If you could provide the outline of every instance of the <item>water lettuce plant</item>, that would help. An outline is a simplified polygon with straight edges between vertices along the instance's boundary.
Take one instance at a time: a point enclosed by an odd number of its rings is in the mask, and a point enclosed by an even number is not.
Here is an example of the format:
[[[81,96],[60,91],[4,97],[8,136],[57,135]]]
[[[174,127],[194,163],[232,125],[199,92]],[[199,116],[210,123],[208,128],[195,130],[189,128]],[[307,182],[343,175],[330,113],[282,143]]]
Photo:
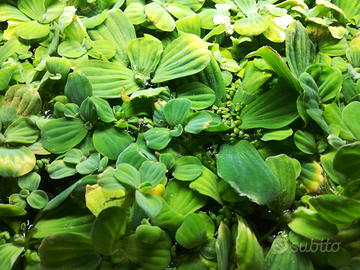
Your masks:
[[[356,270],[360,268],[360,160],[360,33],[360,1],[331,0],[173,0],[2,0],[0,8],[0,270],[62,270],[202,269],[217,270],[323,269]]]

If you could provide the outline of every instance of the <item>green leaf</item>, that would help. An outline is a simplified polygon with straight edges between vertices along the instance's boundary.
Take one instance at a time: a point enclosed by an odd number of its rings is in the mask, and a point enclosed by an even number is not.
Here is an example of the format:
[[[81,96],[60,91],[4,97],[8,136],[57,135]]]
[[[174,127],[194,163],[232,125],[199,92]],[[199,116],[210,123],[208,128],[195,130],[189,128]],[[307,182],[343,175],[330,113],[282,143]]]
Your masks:
[[[218,229],[218,236],[216,242],[216,251],[218,267],[219,270],[225,270],[229,269],[230,263],[230,259],[232,247],[233,245],[231,232],[226,224],[225,224],[222,220]]]
[[[24,251],[24,247],[22,246],[18,246],[12,243],[7,243],[9,244],[2,244],[0,247],[0,265],[1,269],[6,270],[11,270],[13,266],[22,252]]]
[[[122,88],[125,87],[126,94],[128,95],[140,89],[138,85],[134,82],[134,72],[131,70],[116,63],[105,62],[97,60],[86,60],[81,62],[76,66],[75,70],[82,73],[86,75],[90,82],[93,90],[93,96],[105,98],[120,98]]]
[[[182,4],[179,3],[179,0],[178,0],[174,2],[176,3],[169,3],[166,5],[165,6],[166,11],[168,12],[176,18],[179,19],[194,15],[195,15],[195,12],[186,5],[189,4],[189,1],[186,1],[186,3]],[[194,1],[196,6],[199,2]]]
[[[81,150],[74,148],[75,149],[71,149],[67,152],[66,153],[63,159],[65,163],[78,164],[85,160],[85,158],[86,158]]]
[[[314,209],[325,219],[330,222],[340,227],[346,227],[360,216],[360,202],[356,200],[347,197],[330,194],[321,195],[310,199],[309,202]]]
[[[173,210],[165,200],[161,197],[159,197],[162,203],[162,206],[160,211],[158,215],[157,215],[151,219],[152,224],[160,227],[164,229],[168,229],[174,232],[176,231],[181,224],[184,218],[183,216]]]
[[[140,173],[131,165],[130,164],[122,163],[123,164],[119,164],[114,172],[114,175],[119,182],[123,184],[125,184],[129,186],[133,189],[137,189],[141,183]]]
[[[90,98],[91,97],[86,97],[84,101],[81,103],[80,110],[80,118],[87,122],[94,123],[98,118],[97,111],[95,105]]]
[[[132,136],[123,129],[120,129],[113,126],[105,126],[104,128],[98,129],[94,131],[93,137],[93,141],[95,148],[98,152],[112,160],[116,160],[121,152],[133,142]]]
[[[0,49],[0,63],[6,62],[10,56],[12,56],[18,49],[20,45],[19,41],[15,38],[10,38]],[[5,8],[5,5],[0,5],[0,12],[4,6]],[[1,22],[2,20],[0,18],[0,20]],[[0,17],[1,18],[1,15]]]
[[[215,100],[215,105],[219,106],[223,106],[226,102],[226,91],[224,82],[222,74],[218,64],[214,57],[211,57],[211,61],[206,67],[206,68],[199,72],[195,74],[178,80],[180,85],[182,85],[193,82],[202,83],[206,85],[211,88],[214,92],[216,97]]]
[[[226,24],[223,24],[219,25],[212,29],[203,39],[205,41],[206,41],[210,38],[214,36],[220,35],[222,33],[226,30]]]
[[[360,47],[356,46],[352,46],[346,50],[346,56],[347,58],[350,62],[353,67],[356,68],[360,67]]]
[[[170,263],[171,259],[170,249],[172,245],[171,238],[162,230],[159,240],[153,244],[148,244],[144,243],[137,239],[135,234],[126,237],[122,243],[123,248],[125,252],[125,257],[131,261],[149,270],[160,270],[165,268]]]
[[[152,194],[144,194],[136,190],[135,193],[136,202],[145,213],[146,215],[147,216],[151,218],[155,216],[160,212],[162,204],[161,200],[156,196]]]
[[[59,194],[50,200],[47,204],[43,210],[45,213],[45,211],[49,211],[54,209],[61,205],[65,200],[72,192],[73,191],[80,180],[79,180],[67,188]]]
[[[336,68],[329,67],[328,65],[322,64],[316,64],[309,66],[305,71],[310,74],[316,83],[318,87],[318,92],[322,101],[325,102],[336,97],[339,93],[342,86],[342,76],[340,71]]]
[[[359,164],[360,160],[359,161],[360,149],[360,142],[348,144],[338,149],[338,150],[334,158],[333,167],[335,171],[339,172],[339,182],[343,184],[349,181],[355,181],[360,179],[360,168]]]
[[[236,0],[234,1],[236,4],[244,14],[248,17],[250,17],[257,13],[258,8],[255,0]]]
[[[100,154],[98,153],[92,153],[87,159],[80,163],[76,165],[76,171],[81,174],[90,174],[99,169],[100,161]]]
[[[67,76],[70,71],[71,67],[70,63],[68,59],[55,57],[51,57],[46,60],[46,67],[49,72],[54,76],[61,76],[61,80],[66,80]]]
[[[82,102],[88,97],[92,96],[92,88],[91,84],[89,80],[83,73],[76,71],[75,71],[68,76],[67,83],[64,90],[65,94],[69,99],[72,102],[78,105],[79,106],[81,106]]]
[[[171,140],[172,138],[170,134],[170,130],[167,128],[152,128],[144,133],[144,138],[148,147],[155,150],[161,150],[165,148]]]
[[[301,73],[303,73],[307,67],[311,65],[314,61],[316,56],[315,47],[310,39],[306,30],[299,21],[293,21],[289,26],[286,31],[286,57],[287,57],[290,69],[297,79],[300,77]]]
[[[75,166],[72,164],[68,164],[66,163],[62,160],[54,160],[48,167],[48,171],[50,178],[55,179],[59,179],[71,176],[75,174],[76,172]]]
[[[175,160],[173,156],[170,154],[165,153],[165,154],[160,155],[159,160],[162,163],[166,165],[167,170],[171,170],[175,164]]]
[[[168,12],[160,5],[154,2],[151,3],[146,5],[145,6],[145,12],[149,20],[159,29],[163,31],[170,32],[172,32],[175,28],[175,22],[174,20]]]
[[[179,124],[175,126],[169,133],[172,137],[180,137],[182,135],[183,131],[183,126]]]
[[[116,53],[116,49],[115,45],[111,42],[106,40],[96,40],[98,41],[94,41],[94,46],[89,50],[88,51],[88,55],[93,58],[98,59],[104,59],[102,58],[111,59]],[[94,47],[98,50],[96,52],[94,48]]]
[[[240,117],[242,122],[239,128],[246,129],[263,127],[262,128],[276,129],[284,127],[293,122],[298,116],[298,112],[296,106],[296,100],[298,95],[295,91],[283,86],[278,86],[271,89],[260,96],[254,101],[244,108],[240,113]]]
[[[296,146],[303,152],[311,155],[316,153],[317,147],[316,143],[315,138],[311,132],[299,130],[295,133],[294,137],[294,141]]]
[[[212,121],[212,118],[210,114],[209,114],[205,111],[200,111],[193,114],[188,118],[188,122],[185,127],[185,131],[189,133],[196,134],[200,133],[202,130],[207,129]]]
[[[148,159],[144,154],[139,151],[135,150],[133,151],[129,151],[125,153],[125,149],[119,156],[117,160],[116,165],[118,165],[121,163],[127,163],[133,166],[137,169],[139,169],[143,162],[147,161]]]
[[[116,49],[116,53],[112,61],[113,61],[119,64],[123,67],[127,67],[129,63],[128,54],[127,56],[128,45],[131,40],[136,38],[135,30],[129,18],[119,9],[113,9],[110,11],[108,11],[106,20],[101,24],[94,29],[89,31],[89,35],[91,36],[93,40],[106,40],[111,42],[115,45]]]
[[[299,79],[302,87],[304,89],[303,100],[306,112],[325,132],[329,133],[328,125],[322,116],[322,110],[319,108],[320,100],[319,90],[317,85],[315,81],[311,75],[305,72],[303,73],[302,73]]]
[[[19,0],[18,2],[18,6],[19,10],[23,12],[25,14],[32,19],[39,20],[39,21],[44,18],[41,17],[45,14],[45,6],[43,1],[39,0],[35,0],[30,2],[25,0]]]
[[[206,238],[206,228],[204,220],[197,214],[193,213],[186,216],[183,222],[176,232],[175,237],[176,241],[182,246],[188,249],[191,249],[202,244],[202,242],[204,242]]]
[[[296,78],[290,71],[283,60],[282,60],[280,55],[273,49],[271,47],[265,46],[259,49],[255,52],[251,53],[246,56],[246,58],[248,58],[256,56],[262,57],[265,61],[280,77],[284,77],[288,83],[294,87],[299,93],[300,91],[300,86],[299,82]]]
[[[267,71],[265,70],[261,70],[256,67],[255,61],[251,61],[246,64],[245,68],[244,75],[242,82],[244,91],[254,94],[258,92],[257,90],[272,76],[272,72]]]
[[[185,34],[193,34],[200,37],[201,33],[200,23],[200,19],[199,14],[195,14],[193,15],[187,16],[178,20],[175,22],[176,26],[177,29],[180,35]]]
[[[102,173],[98,175],[98,184],[104,189],[109,190],[113,190],[124,189],[124,186],[120,184],[120,183],[116,178],[114,174],[115,169],[112,167],[107,167]]]
[[[61,33],[65,31],[63,30],[73,22],[73,18],[75,14],[76,10],[77,9],[73,6],[65,6],[64,9],[63,13],[61,14],[58,20],[58,26]]]
[[[32,208],[37,209],[41,209],[45,207],[49,200],[48,196],[45,191],[40,190],[36,190],[32,192],[31,193],[26,199],[28,203]]]
[[[191,156],[185,156],[176,160],[175,163],[172,174],[176,179],[184,181],[190,181],[195,179],[200,176],[203,172],[203,167],[201,162],[198,158]]]
[[[336,0],[335,3],[335,5],[339,7],[346,15],[349,19],[351,19],[355,17],[359,14],[360,8],[360,2],[358,1],[352,1],[350,2],[342,0]]]
[[[5,4],[0,4],[0,21],[6,21],[10,19],[14,19],[20,21],[30,21],[30,19],[23,13],[20,10],[13,6]]]
[[[90,237],[73,233],[64,232],[54,234],[47,237],[43,240],[39,248],[39,253],[41,260],[42,267],[44,270],[51,269],[61,269],[64,267],[71,267],[80,270],[95,270],[101,261],[101,255],[95,252],[91,244]]]
[[[206,246],[209,247],[208,244],[210,244],[211,248],[211,252],[213,256],[212,258],[214,259],[216,257],[215,250],[216,239],[214,238],[215,230],[215,225],[213,221],[209,216],[209,215],[203,212],[200,211],[196,213],[202,218],[205,223],[207,233],[206,234],[207,239],[204,241],[207,242],[202,245],[201,249]]]
[[[10,125],[11,123],[19,117],[23,117],[32,115],[36,115],[39,111],[42,105],[41,99],[39,93],[35,89],[23,84],[18,84],[10,87],[6,92],[3,102],[2,106],[0,108],[0,119],[3,125],[6,126]]]
[[[211,52],[207,48],[207,44],[198,37],[192,34],[185,34],[176,39],[167,46],[162,54],[161,59],[151,82],[154,83],[158,83],[194,74],[199,72],[205,68],[209,64],[211,57]]]
[[[46,237],[56,233],[70,233],[83,236],[90,237],[91,228],[95,218],[93,214],[86,208],[82,208],[68,201],[58,207],[47,214],[35,225],[36,231],[33,237],[38,239]]]
[[[303,252],[299,252],[297,247],[291,244],[289,240],[281,235],[279,235],[274,241],[268,254],[265,259],[265,261],[262,270],[274,270],[279,268],[283,269],[296,270],[314,270],[313,264],[307,255]],[[294,248],[297,252],[292,252]]]
[[[264,257],[262,248],[259,243],[254,233],[244,218],[237,216],[238,222],[237,229],[238,233],[236,237],[235,252],[236,263],[240,269],[248,270],[253,269],[261,269],[264,261]]]
[[[166,171],[166,167],[165,164],[159,162],[151,161],[146,161],[144,162],[143,162],[139,170],[140,175],[141,183],[145,183],[147,182],[151,183],[152,188],[157,186],[162,180],[165,176]]]
[[[6,204],[0,204],[0,217],[11,217],[24,216],[28,213],[23,209],[14,205]]]
[[[59,55],[69,58],[78,58],[82,56],[87,52],[86,50],[78,41],[74,40],[69,40],[62,42],[59,46],[57,50]]]
[[[0,71],[0,90],[1,90],[5,89],[8,85],[15,71],[17,66],[15,62],[10,60],[10,61],[2,64]]]
[[[42,24],[36,21],[29,21],[31,22],[26,22],[21,24],[20,26],[16,27],[15,32],[18,36],[24,39],[31,40],[44,38],[49,35],[50,31],[50,29],[49,24]]]
[[[191,101],[187,99],[182,98],[178,98],[170,101],[164,106],[164,115],[166,120],[170,126],[175,126],[179,124],[184,124],[191,106]]]
[[[97,1],[98,4],[100,9],[103,10],[108,9],[117,2],[118,2],[120,1],[112,0],[101,0]]]
[[[348,47],[347,41],[345,37],[339,40],[331,37],[332,36],[329,36],[319,41],[319,53],[324,54],[326,54],[330,56],[342,56],[346,54],[346,49],[347,51]]]
[[[228,202],[238,202],[242,201],[247,200],[247,197],[240,196],[235,190],[236,189],[232,188],[230,184],[224,180],[222,179],[219,180],[218,187],[219,193],[222,199]]]
[[[95,220],[92,227],[91,234],[91,243],[95,251],[108,256],[112,255],[115,250],[113,250],[114,244],[117,240],[125,234],[127,217],[123,209],[116,206],[112,206],[102,210]]]
[[[154,72],[160,60],[161,54],[163,50],[163,45],[159,40],[155,39],[138,38],[131,41],[128,46],[128,53],[132,69],[135,73],[135,76],[143,76],[145,82],[145,78],[147,82],[150,78],[150,73]]]
[[[14,122],[6,129],[4,133],[5,139],[6,142],[11,143],[9,142],[22,143],[33,143],[38,139],[39,135],[39,130],[34,122],[28,118],[20,118]]]
[[[274,200],[279,195],[280,189],[280,182],[270,169],[262,159],[254,147],[248,141],[242,140],[234,145],[222,145],[217,159],[217,163],[218,175],[227,182],[241,195],[249,197],[249,199],[260,205],[266,204]],[[232,159],[232,163],[228,161]]]
[[[64,116],[70,118],[77,118],[79,115],[79,106],[75,104],[71,103],[67,103],[66,105],[65,103],[64,110]]]
[[[147,17],[146,13],[145,12],[145,6],[141,3],[130,3],[126,8],[124,11],[124,12],[129,18],[134,25],[138,25],[146,21]]]
[[[98,116],[100,120],[106,123],[110,123],[116,121],[113,110],[112,109],[110,106],[109,102],[101,98],[97,97],[93,96],[95,97],[90,97],[91,100],[95,106],[97,113]]]
[[[99,25],[103,23],[107,17],[107,10],[103,10],[102,12],[98,14],[91,17],[85,17],[81,18],[81,21],[84,26],[86,29],[90,29],[94,28]]]
[[[296,170],[295,166],[293,162],[297,162],[296,160],[292,159],[282,153],[281,155],[276,156],[268,157],[265,162],[273,172],[280,182],[280,193],[278,197],[272,202],[268,205],[270,209],[279,209],[282,211],[289,208],[291,206],[295,199],[297,181],[296,180],[299,175]]]
[[[44,125],[41,131],[41,135],[42,141],[44,148],[53,153],[59,154],[67,151],[81,142],[85,137],[88,131],[85,127],[83,121],[79,119],[73,118],[62,118],[58,119],[55,119],[48,122]]]
[[[307,238],[310,239],[322,241],[324,239],[328,239],[335,242],[338,231],[337,227],[333,224],[327,221],[323,218],[316,212],[312,210],[304,208],[299,208],[292,214],[292,219],[288,225],[294,232]]]
[[[18,184],[21,189],[26,189],[30,191],[34,191],[35,190],[39,187],[41,179],[40,175],[34,171],[23,176],[18,179]]]
[[[165,200],[174,211],[184,216],[194,212],[204,206],[206,202],[206,197],[192,190],[188,187],[188,183],[176,180],[172,180],[167,184],[166,189],[166,196]]]
[[[183,85],[179,87],[176,91],[178,99],[179,98],[185,98],[190,100],[191,102],[191,108],[195,110],[201,110],[210,107],[214,102],[216,98],[216,96],[214,92],[211,88],[204,84],[199,82],[192,82]]]
[[[278,141],[284,140],[289,137],[293,134],[293,130],[291,128],[287,127],[283,127],[283,128],[272,130],[267,130],[262,133],[263,134],[261,138],[262,141],[269,141],[273,140]]]
[[[0,164],[3,164],[0,167],[0,176],[5,177],[19,177],[24,175],[32,170],[36,164],[36,159],[33,153],[29,149],[22,145],[21,147],[9,149],[5,148],[0,148]]]
[[[236,21],[234,25],[234,30],[239,34],[243,36],[257,36],[264,32],[269,26],[269,22],[268,19],[260,14],[255,15],[247,18],[243,18]]]
[[[135,233],[137,239],[144,243],[148,244],[152,244],[156,243],[159,239],[162,231],[160,227],[142,224],[137,227]]]
[[[353,117],[359,113],[360,113],[360,102],[356,101],[351,103],[346,106],[342,113],[342,118],[343,122],[348,129],[356,140],[360,141],[360,122],[357,117]]]
[[[205,29],[210,30],[216,27],[216,26],[213,22],[213,17],[221,13],[217,10],[208,8],[203,10],[199,13],[200,19],[200,24],[202,29]],[[226,29],[226,26],[225,27]]]
[[[203,171],[201,175],[200,176],[190,183],[189,187],[194,190],[195,190],[201,194],[208,196],[215,200],[220,204],[224,204],[223,201],[220,196],[218,189],[218,183],[219,179],[216,174],[215,174],[210,170],[204,166],[203,167]]]

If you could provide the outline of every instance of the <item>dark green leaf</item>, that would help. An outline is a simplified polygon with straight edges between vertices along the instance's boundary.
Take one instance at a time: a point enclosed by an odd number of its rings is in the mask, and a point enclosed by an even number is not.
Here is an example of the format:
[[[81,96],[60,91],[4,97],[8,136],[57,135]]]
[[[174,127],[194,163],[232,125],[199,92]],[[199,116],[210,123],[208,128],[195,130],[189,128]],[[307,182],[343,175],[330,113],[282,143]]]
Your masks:
[[[202,243],[206,238],[206,228],[205,223],[201,217],[197,214],[193,213],[186,216],[186,217],[181,225],[176,232],[175,237],[176,241],[182,246],[188,249],[191,249],[197,246],[202,244]]]
[[[61,118],[59,119],[51,120],[44,125],[41,131],[42,140],[44,148],[48,150],[53,153],[59,154],[67,151],[81,142],[87,134],[88,130],[86,129],[82,120],[73,118]]]
[[[121,152],[133,142],[133,137],[123,129],[117,128],[113,126],[108,126],[101,129],[96,130],[93,135],[93,141],[95,148],[98,152],[112,160],[116,160]]]
[[[217,160],[217,167],[219,176],[226,181],[241,195],[245,195],[251,200],[261,205],[266,204],[274,200],[279,195],[280,189],[280,182],[270,169],[262,159],[254,147],[247,141],[243,140],[234,145],[222,145]],[[233,162],[229,162],[230,159]]]
[[[306,30],[299,21],[293,21],[289,26],[286,31],[286,57],[287,57],[290,69],[297,79],[304,71],[309,66],[314,62],[316,54],[314,45],[310,39]]]
[[[170,238],[163,230],[159,239],[156,243],[152,244],[148,244],[144,243],[137,239],[135,234],[126,237],[122,243],[125,253],[125,257],[131,261],[149,270],[159,270],[163,269],[170,263],[171,259],[170,249],[172,244],[172,242]]]
[[[268,91],[259,97],[243,109],[240,114],[242,122],[240,128],[246,129],[263,127],[264,128],[275,129],[284,127],[293,122],[298,116],[298,112],[296,106],[296,101],[298,94],[293,90],[283,86],[278,86]]]
[[[45,238],[39,248],[39,252],[41,260],[42,267],[44,270],[57,269],[62,269],[65,267],[69,267],[81,270],[95,270],[101,261],[101,255],[95,252],[91,244],[90,237],[74,233],[64,232],[53,234]]]
[[[203,167],[201,162],[198,158],[191,156],[185,156],[180,158],[175,161],[175,165],[172,173],[175,178],[179,180],[186,181],[190,181],[195,179],[201,175],[203,171]]]
[[[121,237],[125,234],[127,217],[123,209],[119,207],[113,206],[114,207],[109,207],[100,212],[93,224],[91,232],[91,243],[95,251],[105,255],[110,255],[114,252],[113,247],[114,243]]]
[[[298,208],[293,214],[292,219],[288,225],[290,229],[299,234],[307,238],[321,241],[324,239],[328,239],[335,242],[338,231],[337,227],[333,224],[322,218],[320,214],[312,210],[304,208]]]

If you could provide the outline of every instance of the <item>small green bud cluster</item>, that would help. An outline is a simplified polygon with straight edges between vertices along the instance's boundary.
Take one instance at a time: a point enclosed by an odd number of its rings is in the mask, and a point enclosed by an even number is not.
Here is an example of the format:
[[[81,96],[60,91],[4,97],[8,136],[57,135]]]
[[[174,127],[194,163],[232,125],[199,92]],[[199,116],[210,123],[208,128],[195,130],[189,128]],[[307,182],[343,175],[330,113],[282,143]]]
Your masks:
[[[232,223],[235,223],[236,221],[236,216],[234,215],[233,206],[229,204],[230,205],[225,205],[218,211],[218,215],[210,211],[208,215],[216,224],[218,227],[220,224],[222,220],[226,225],[230,227]]]
[[[5,242],[8,240],[10,240],[10,233],[7,231],[2,231],[0,234],[0,246],[7,243]]]

